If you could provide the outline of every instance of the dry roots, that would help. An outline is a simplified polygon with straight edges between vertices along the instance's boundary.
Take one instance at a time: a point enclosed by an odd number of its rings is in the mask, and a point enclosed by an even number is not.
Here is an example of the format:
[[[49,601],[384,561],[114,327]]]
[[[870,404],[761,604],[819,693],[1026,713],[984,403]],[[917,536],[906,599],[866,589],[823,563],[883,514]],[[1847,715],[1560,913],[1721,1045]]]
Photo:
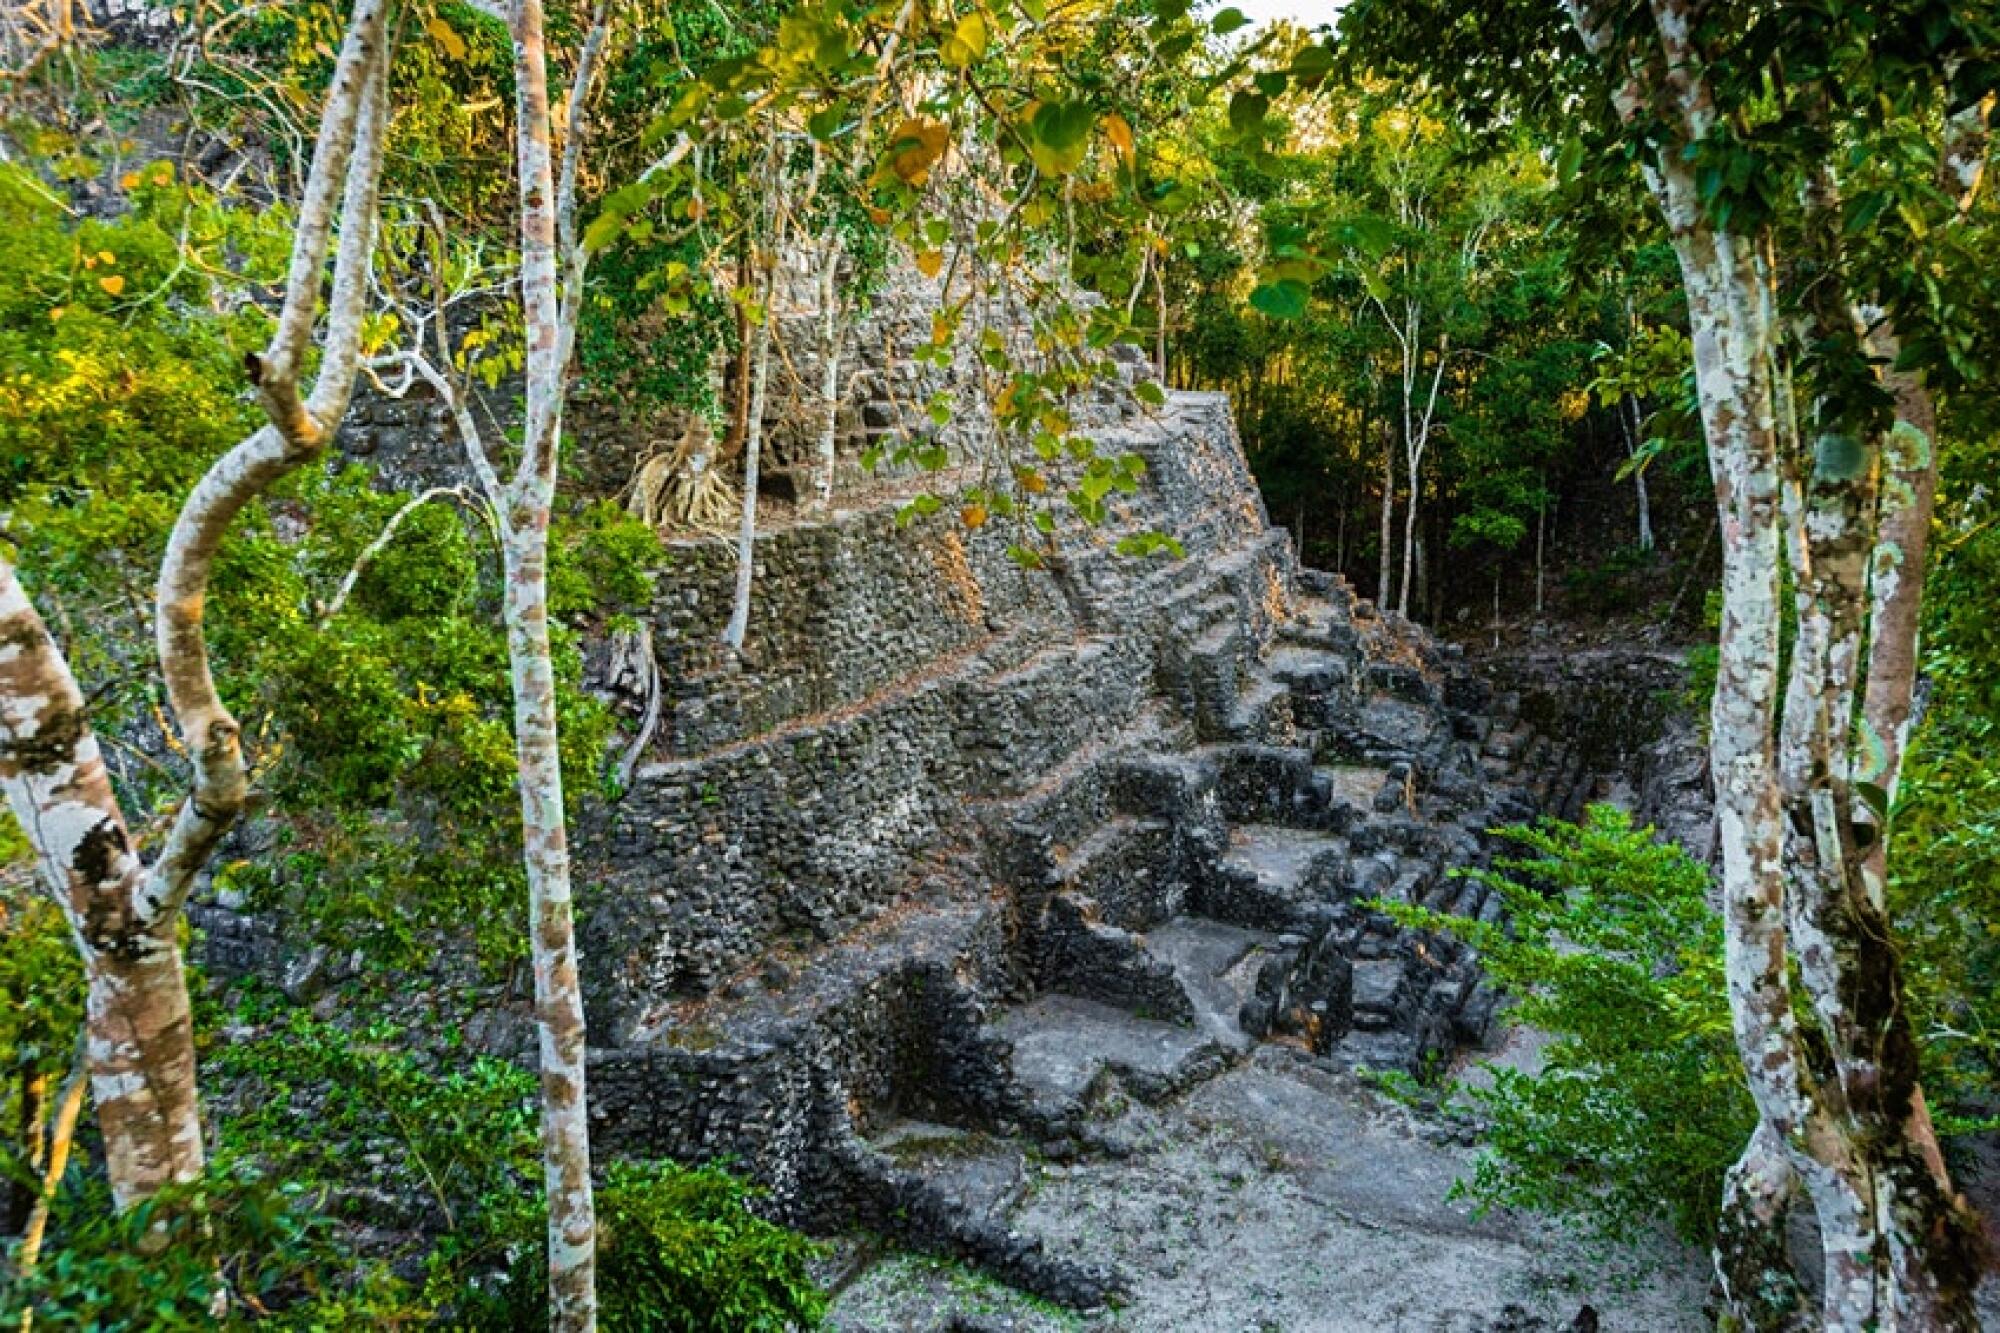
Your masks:
[[[705,420],[697,416],[672,450],[655,451],[640,461],[626,489],[627,510],[655,529],[692,529],[716,532],[725,531],[733,524],[740,499],[726,476],[718,469],[710,430]]]

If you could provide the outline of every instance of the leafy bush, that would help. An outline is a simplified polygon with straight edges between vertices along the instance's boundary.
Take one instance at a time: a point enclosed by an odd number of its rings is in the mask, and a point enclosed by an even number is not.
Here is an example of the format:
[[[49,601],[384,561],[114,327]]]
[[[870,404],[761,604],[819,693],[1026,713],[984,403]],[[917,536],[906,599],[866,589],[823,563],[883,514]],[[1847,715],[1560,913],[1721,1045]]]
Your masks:
[[[1494,1086],[1468,1093],[1492,1123],[1486,1149],[1458,1191],[1485,1208],[1499,1205],[1555,1214],[1599,1241],[1628,1242],[1664,1215],[1681,1239],[1703,1245],[1713,1237],[1723,1177],[1747,1139],[1756,1118],[1733,1044],[1723,973],[1721,921],[1706,901],[1710,878],[1702,865],[1613,807],[1598,805],[1578,825],[1557,821],[1502,831],[1534,855],[1498,859],[1491,870],[1467,872],[1501,895],[1512,923],[1505,927],[1398,905],[1384,907],[1406,923],[1456,934],[1479,950],[1489,975],[1516,998],[1507,1020],[1549,1033],[1539,1070],[1494,1069]]]
[[[597,1287],[602,1308],[599,1325],[609,1333],[775,1333],[818,1325],[826,1310],[826,1296],[811,1280],[807,1263],[818,1251],[811,1241],[749,1212],[749,1190],[741,1181],[714,1167],[687,1168],[670,1162],[611,1163],[596,1196],[599,1236]],[[542,1210],[522,1208],[514,1217],[521,1230],[514,1250],[521,1257],[496,1289],[462,1307],[467,1326],[488,1333],[530,1333],[546,1325],[546,1269],[541,1260]]]
[[[509,1063],[478,1057],[453,1070],[436,1069],[402,1049],[409,1034],[385,1022],[351,1034],[295,1011],[259,1038],[220,1050],[207,1067],[237,1088],[236,1109],[219,1117],[219,1152],[250,1160],[323,1197],[327,1214],[344,1222],[401,1228],[408,1239],[404,1258],[423,1262],[425,1304],[446,1314],[454,1327],[485,1331],[546,1327],[545,1213],[533,1075]],[[817,1249],[810,1241],[749,1211],[750,1188],[716,1167],[687,1168],[667,1161],[610,1163],[598,1191],[598,1280],[604,1329],[656,1333],[754,1333],[815,1325],[826,1305],[806,1266]]]
[[[317,1210],[309,1189],[280,1184],[240,1164],[214,1167],[203,1179],[169,1189],[123,1213],[115,1212],[102,1176],[73,1171],[52,1207],[48,1247],[32,1274],[13,1277],[0,1291],[0,1321],[15,1328],[29,1309],[37,1330],[146,1330],[152,1333],[258,1327],[307,1330],[390,1328],[417,1324],[429,1313],[383,1265],[358,1260],[342,1246],[333,1221]]]

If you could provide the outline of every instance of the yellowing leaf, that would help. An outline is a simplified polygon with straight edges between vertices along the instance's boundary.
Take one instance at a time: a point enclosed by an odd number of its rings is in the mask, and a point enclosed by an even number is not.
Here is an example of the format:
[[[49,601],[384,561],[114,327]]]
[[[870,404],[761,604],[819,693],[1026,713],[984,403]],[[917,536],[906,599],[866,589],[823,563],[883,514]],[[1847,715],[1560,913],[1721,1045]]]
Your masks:
[[[952,35],[941,44],[940,57],[950,66],[960,69],[967,68],[983,56],[987,47],[989,34],[985,21],[979,13],[973,12],[960,19]]]
[[[65,312],[65,307],[61,306],[55,306],[50,309],[49,313],[49,317],[52,322],[59,321],[63,316]]]
[[[140,176],[135,172],[129,172],[120,177],[120,188],[129,191],[136,188],[140,183]]]
[[[445,20],[434,14],[426,22],[426,29],[443,49],[449,58],[455,61],[463,61],[469,52],[465,42]]]
[[[107,266],[115,265],[116,261],[116,254],[107,250],[100,250],[97,254],[97,259],[103,264]]]
[[[887,164],[893,173],[907,184],[922,184],[928,177],[930,168],[944,156],[949,140],[948,130],[943,123],[910,117],[901,123],[894,133]]]
[[[963,507],[960,514],[961,520],[966,527],[972,529],[978,529],[986,524],[988,517],[988,510],[984,505],[973,503]]]
[[[930,250],[916,252],[915,259],[916,268],[926,277],[936,277],[942,270],[944,258],[942,251]]]
[[[121,294],[125,285],[125,278],[121,275],[114,274],[103,277],[98,280],[100,286],[104,291],[113,296]]]
[[[1121,159],[1130,164],[1134,157],[1134,135],[1129,122],[1120,114],[1113,112],[1107,114],[1100,122],[1108,140]]]

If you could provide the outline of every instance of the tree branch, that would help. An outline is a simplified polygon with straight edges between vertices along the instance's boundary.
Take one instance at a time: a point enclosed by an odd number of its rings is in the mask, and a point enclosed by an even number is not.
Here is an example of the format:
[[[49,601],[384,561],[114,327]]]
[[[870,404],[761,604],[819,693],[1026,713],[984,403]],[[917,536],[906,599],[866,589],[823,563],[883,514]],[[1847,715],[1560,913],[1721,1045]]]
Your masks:
[[[317,219],[304,219],[293,248],[293,275],[270,360],[261,365],[260,397],[270,421],[211,466],[184,504],[169,540],[156,593],[156,645],[170,705],[194,768],[193,788],[140,891],[134,913],[144,925],[170,920],[184,901],[194,875],[242,810],[249,793],[238,724],[215,691],[205,640],[205,600],[215,553],[241,509],[318,452],[348,401],[356,369],[362,298],[373,253],[373,219],[386,107],[387,58],[382,0],[357,0],[347,43],[322,118],[322,135],[307,196]],[[338,162],[346,171],[344,207],[365,210],[345,215],[324,364],[308,405],[298,396],[296,351],[289,326],[311,327],[328,243],[333,182],[320,177],[326,164]],[[328,137],[346,132],[345,149],[329,148]]]
[[[428,502],[443,497],[467,498],[464,487],[432,487],[412,497],[393,514],[379,533],[359,554],[338,587],[334,596],[319,612],[315,621],[317,627],[323,629],[340,613],[361,577],[369,566],[392,541],[403,522]]]

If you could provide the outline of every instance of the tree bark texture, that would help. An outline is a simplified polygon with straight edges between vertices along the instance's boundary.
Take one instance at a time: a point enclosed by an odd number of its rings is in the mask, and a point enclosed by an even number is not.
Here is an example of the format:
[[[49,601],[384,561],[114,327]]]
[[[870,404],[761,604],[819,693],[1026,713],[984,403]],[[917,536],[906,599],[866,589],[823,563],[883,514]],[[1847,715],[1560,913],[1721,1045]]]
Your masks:
[[[1626,122],[1666,127],[1645,170],[1681,263],[1723,552],[1723,615],[1710,751],[1721,843],[1727,979],[1734,1029],[1761,1126],[1730,1178],[1716,1267],[1735,1314],[1752,1328],[1798,1327],[1781,1230],[1786,1206],[1801,1185],[1819,1220],[1824,1273],[1819,1326],[1844,1333],[1976,1328],[1969,1297],[1978,1276],[1973,1230],[1943,1168],[1917,1079],[1917,1060],[1877,874],[1864,873],[1872,832],[1858,798],[1853,725],[1878,674],[1903,675],[1914,661],[1914,600],[1906,629],[1870,601],[1896,597],[1922,566],[1906,530],[1920,499],[1924,451],[1906,447],[1892,458],[1886,475],[1910,495],[1885,511],[1875,503],[1873,441],[1855,447],[1821,422],[1818,403],[1799,428],[1786,343],[1775,317],[1778,272],[1767,235],[1736,232],[1706,214],[1682,146],[1712,132],[1718,119],[1687,0],[1651,0],[1651,33],[1621,27],[1593,0],[1569,0],[1585,44],[1611,68],[1614,104]],[[1803,260],[1813,270],[1803,348],[1839,335],[1851,305],[1814,261],[1816,199],[1808,196]],[[1797,635],[1787,681],[1780,681],[1781,571],[1791,567]],[[1894,436],[1913,446],[1916,429],[1906,422]]]
[[[193,880],[241,812],[249,794],[238,724],[221,703],[210,672],[203,622],[213,560],[237,514],[269,487],[318,453],[344,413],[355,374],[364,295],[373,252],[375,203],[386,109],[385,0],[357,0],[336,62],[301,206],[284,298],[271,342],[249,365],[268,423],[213,464],[183,505],[166,549],[156,593],[157,649],[168,701],[192,765],[192,786],[151,869],[143,867],[130,838],[69,668],[7,563],[0,566],[0,780],[36,850],[42,877],[67,912],[86,977],[86,1055],[114,1199],[123,1208],[200,1173],[204,1164],[190,1008],[175,927]],[[309,396],[300,395],[300,375],[316,323],[336,216],[341,220],[320,371]]]
[[[541,1078],[541,1129],[546,1197],[550,1328],[558,1333],[590,1333],[598,1323],[595,1281],[596,1232],[587,1111],[586,1032],[574,934],[571,879],[547,601],[547,541],[556,480],[567,370],[586,257],[560,220],[573,211],[573,198],[556,193],[543,10],[540,0],[515,0],[508,14],[514,49],[521,250],[520,291],[527,342],[524,441],[518,472],[499,500],[506,585],[503,610],[509,649]],[[563,173],[565,190],[573,190],[583,122],[581,111],[607,15],[600,7],[579,65]],[[569,291],[557,291],[557,231],[565,232]]]

